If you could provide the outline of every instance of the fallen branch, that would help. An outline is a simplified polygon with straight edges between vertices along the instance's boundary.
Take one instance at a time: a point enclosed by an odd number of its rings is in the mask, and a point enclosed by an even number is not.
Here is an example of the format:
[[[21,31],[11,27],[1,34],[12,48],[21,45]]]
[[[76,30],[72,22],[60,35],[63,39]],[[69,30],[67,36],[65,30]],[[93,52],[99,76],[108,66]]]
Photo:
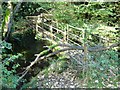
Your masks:
[[[52,49],[58,46],[62,46],[66,47],[66,48],[59,50],[44,56],[40,57],[40,56],[44,54],[44,52],[46,52],[50,50],[46,50],[37,55],[36,59],[32,62],[31,63],[26,69],[24,74],[19,78],[18,82],[24,77],[34,64],[36,64],[36,63],[49,57],[57,54],[61,52],[63,52],[69,50],[83,50],[85,49],[81,46],[82,47],[73,45],[72,46],[68,44],[56,44],[58,45],[54,45],[51,47]],[[101,51],[110,49],[114,47],[116,47],[120,45],[120,43],[115,43],[117,44],[112,44],[111,46],[99,48],[97,47],[98,48],[94,47],[88,48],[88,51],[93,52]]]
[[[95,48],[97,47],[92,47],[90,48],[92,52],[95,52],[107,50],[112,48],[120,46],[120,42],[118,43],[116,43],[111,45],[107,47],[103,47],[99,48],[100,47]],[[88,51],[89,51],[89,50],[88,49]]]

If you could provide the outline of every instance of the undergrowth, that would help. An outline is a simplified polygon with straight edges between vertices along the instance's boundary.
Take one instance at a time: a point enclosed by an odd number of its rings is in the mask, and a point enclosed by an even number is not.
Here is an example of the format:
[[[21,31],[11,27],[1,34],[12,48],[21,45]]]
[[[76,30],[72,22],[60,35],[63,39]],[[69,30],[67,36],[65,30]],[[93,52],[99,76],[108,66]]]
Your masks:
[[[105,51],[98,52],[92,53],[90,53],[87,65],[86,65],[87,67],[85,68],[87,68],[84,73],[83,72],[81,76],[80,74],[80,79],[84,79],[84,82],[83,82],[85,86],[85,87],[94,88],[117,88],[118,86],[118,81],[119,83],[118,76],[119,78],[118,68],[119,62],[118,64],[119,59],[118,56],[118,52],[117,52],[113,50],[109,50]]]
[[[9,53],[12,49],[12,45],[11,44],[4,41],[0,41],[1,50],[0,54],[2,55],[2,59],[0,64],[0,68],[2,76],[1,78],[0,76],[0,78],[2,81],[2,86],[5,88],[16,88],[17,84],[18,85],[17,81],[19,77],[19,76],[16,75],[16,68],[20,66],[18,63],[15,63],[15,59],[16,61],[19,57],[23,56],[22,55],[18,53],[19,54],[14,55],[10,53]]]

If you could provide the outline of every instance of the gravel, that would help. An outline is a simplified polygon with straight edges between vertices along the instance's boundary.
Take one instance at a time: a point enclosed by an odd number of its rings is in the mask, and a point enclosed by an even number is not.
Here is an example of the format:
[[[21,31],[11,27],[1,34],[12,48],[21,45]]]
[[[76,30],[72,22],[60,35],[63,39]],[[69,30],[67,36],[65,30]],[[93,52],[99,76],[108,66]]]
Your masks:
[[[77,76],[76,75],[76,71],[74,70],[69,69],[71,68],[67,68],[64,72],[60,73],[53,72],[48,74],[47,76],[40,74],[39,73],[38,80],[38,88],[79,88],[80,87],[80,83]]]

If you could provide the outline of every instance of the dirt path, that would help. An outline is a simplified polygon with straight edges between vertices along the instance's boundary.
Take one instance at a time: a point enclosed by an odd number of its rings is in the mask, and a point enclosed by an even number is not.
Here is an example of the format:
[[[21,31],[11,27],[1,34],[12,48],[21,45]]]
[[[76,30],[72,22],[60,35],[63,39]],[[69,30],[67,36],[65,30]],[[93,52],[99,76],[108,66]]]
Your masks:
[[[69,68],[68,67],[65,71],[59,74],[55,72],[48,74],[47,76],[43,75],[40,74],[38,77],[39,80],[38,83],[39,88],[80,88],[80,84],[81,86],[80,82],[81,83],[76,75],[77,73],[77,71],[75,70],[73,70]]]

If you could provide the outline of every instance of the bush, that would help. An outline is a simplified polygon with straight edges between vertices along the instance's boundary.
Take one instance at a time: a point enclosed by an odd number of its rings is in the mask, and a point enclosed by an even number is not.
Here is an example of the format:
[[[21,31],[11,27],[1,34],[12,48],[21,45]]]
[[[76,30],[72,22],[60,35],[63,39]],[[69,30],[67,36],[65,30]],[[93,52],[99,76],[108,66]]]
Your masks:
[[[90,58],[94,60],[91,61],[90,59],[90,62],[88,66],[89,68],[87,73],[88,81],[89,82],[88,85],[90,87],[101,87],[101,88],[103,87],[112,88],[110,87],[114,88],[118,87],[118,75],[119,77],[118,70],[118,62],[119,58],[118,57],[118,53],[116,51],[112,50],[108,50],[106,51],[98,52],[91,55],[92,58]]]
[[[2,73],[2,77],[0,77],[0,78],[2,81],[2,86],[8,88],[16,88],[17,84],[17,79],[18,81],[19,76],[15,75],[16,71],[16,68],[20,66],[18,65],[20,64],[14,63],[16,59],[17,59],[22,55],[20,54],[14,55],[7,53],[9,52],[7,51],[12,49],[12,45],[11,44],[4,41],[0,41],[0,45],[2,50],[1,50],[0,54],[2,55],[2,61],[1,62],[3,63],[0,63],[1,68],[0,66],[0,68],[2,72],[0,73]]]

